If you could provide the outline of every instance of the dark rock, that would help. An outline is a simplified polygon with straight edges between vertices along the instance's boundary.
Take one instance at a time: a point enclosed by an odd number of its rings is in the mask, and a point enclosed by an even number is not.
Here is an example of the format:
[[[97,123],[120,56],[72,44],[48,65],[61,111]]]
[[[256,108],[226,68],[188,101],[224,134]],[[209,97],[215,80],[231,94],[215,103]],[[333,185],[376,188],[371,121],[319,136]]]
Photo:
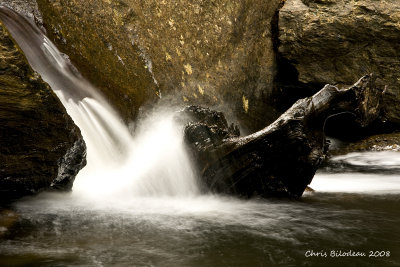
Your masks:
[[[379,87],[383,88],[387,85],[387,92],[384,96],[384,107],[389,122],[400,123],[400,6],[397,0],[380,1],[372,0],[345,0],[341,1],[325,0],[287,0],[279,14],[279,53],[290,64],[294,66],[299,83],[304,85],[333,84],[340,86],[348,86],[359,77],[368,73],[374,73],[378,78],[376,82]]]
[[[386,175],[398,175],[400,172],[400,165],[395,164],[395,161],[391,163],[385,160],[387,156],[375,152],[389,152],[393,154],[399,153],[400,149],[400,133],[395,133],[374,135],[358,141],[349,143],[345,142],[337,144],[337,140],[335,140],[333,148],[329,150],[329,159],[325,161],[319,169],[318,172],[324,173],[360,173]]]
[[[227,139],[240,136],[240,132],[238,126],[233,124],[229,126],[223,113],[198,106],[190,106],[182,110],[177,117],[182,124],[186,124],[184,137],[186,142],[194,154],[195,161],[201,166],[205,166],[210,159],[209,157],[213,155],[212,151],[217,148]]]
[[[67,150],[65,155],[59,160],[58,165],[58,172],[57,177],[53,180],[51,184],[51,188],[57,190],[71,190],[73,185],[74,179],[78,173],[86,164],[86,146],[84,142],[83,138],[80,138]]]
[[[341,155],[346,154],[351,152],[372,151],[400,151],[400,133],[394,132],[395,133],[374,135],[358,141],[349,143],[345,143],[341,145],[336,148],[329,151],[331,155]]]
[[[371,76],[365,76],[350,88],[341,90],[328,84],[314,96],[297,101],[294,105],[269,126],[260,131],[245,137],[238,137],[236,133],[229,130],[221,113],[208,111],[202,117],[209,117],[213,119],[196,121],[187,125],[185,131],[185,135],[195,159],[198,163],[201,177],[205,187],[215,192],[233,194],[245,197],[260,196],[264,197],[271,196],[300,197],[313,177],[326,155],[328,146],[324,134],[324,127],[326,119],[339,113],[348,112],[354,113],[359,123],[364,126],[377,119],[380,113],[381,106],[382,90],[376,89]],[[221,127],[222,136],[215,128]],[[199,108],[190,108],[196,110]]]
[[[0,230],[0,238],[2,238],[6,232],[4,229],[8,229],[12,227],[17,221],[19,217],[18,216],[15,212],[15,211],[8,209],[0,207]]]
[[[33,194],[43,190],[52,188],[64,190],[70,190],[76,174],[86,163],[86,147],[79,129],[74,123],[59,100],[48,85],[30,67],[22,52],[13,41],[0,20],[0,202],[6,201],[26,195]]]

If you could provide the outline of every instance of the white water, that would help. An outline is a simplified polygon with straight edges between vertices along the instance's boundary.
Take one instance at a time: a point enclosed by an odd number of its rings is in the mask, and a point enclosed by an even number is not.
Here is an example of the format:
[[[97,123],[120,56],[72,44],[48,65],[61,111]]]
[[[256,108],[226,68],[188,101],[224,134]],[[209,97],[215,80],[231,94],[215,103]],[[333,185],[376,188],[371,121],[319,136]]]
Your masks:
[[[357,166],[379,166],[384,167],[388,169],[395,169],[400,167],[400,153],[396,151],[370,151],[366,152],[355,152],[344,155],[332,157],[330,161],[345,161],[352,165]]]
[[[364,169],[374,170],[374,173],[343,172],[344,173],[328,173],[320,172],[316,174],[310,186],[315,190],[319,192],[338,192],[376,194],[398,194],[400,191],[400,176],[398,172],[400,165],[400,153],[393,151],[374,151],[369,152],[355,152],[344,155],[332,157],[329,161],[334,162],[343,162],[357,169]],[[384,172],[389,172],[385,175],[379,174]]]
[[[169,112],[157,112],[140,123],[134,139],[109,105],[98,95],[90,84],[77,75],[48,39],[20,17],[5,19],[0,7],[0,17],[17,40],[33,66],[54,89],[82,131],[88,147],[88,165],[77,177],[72,194],[43,194],[16,202],[14,208],[16,213],[7,210],[0,214],[0,220],[17,222],[0,228],[0,265],[54,266],[286,266],[399,266],[399,250],[398,211],[399,199],[397,195],[345,194],[325,193],[305,195],[302,201],[274,200],[251,200],[247,201],[219,196],[199,194],[194,173],[182,143],[182,132],[174,123]],[[318,173],[310,186],[321,192],[373,192],[377,194],[392,192],[400,193],[399,177],[394,175],[349,173],[341,174]],[[400,154],[386,153],[352,154],[335,159],[359,166],[379,165],[384,170],[396,170],[400,162]],[[344,261],[304,257],[304,253],[311,248],[316,251],[338,249],[358,251],[383,250],[391,252],[391,258],[349,258]]]
[[[152,116],[142,122],[135,134],[135,138],[131,137],[126,140],[124,152],[101,145],[93,146],[92,141],[87,142],[88,150],[88,164],[77,176],[73,189],[74,194],[98,198],[111,197],[125,200],[133,197],[168,196],[193,196],[199,194],[194,170],[188,156],[183,143],[182,129],[175,124],[172,114],[165,113],[161,115]],[[108,140],[106,135],[99,136],[85,125],[81,127],[85,140],[95,138],[95,142]],[[127,131],[127,127],[116,128],[115,137],[119,138],[118,131]],[[75,120],[75,112],[81,113],[81,108],[72,109],[71,115]],[[84,122],[88,117],[82,116]],[[94,100],[90,99],[95,104],[99,104]],[[97,131],[103,131],[102,127]]]
[[[220,208],[229,209],[225,200],[214,198],[213,205],[208,197],[194,201],[192,197],[200,195],[194,171],[182,141],[182,131],[174,122],[171,111],[159,111],[141,122],[134,138],[113,109],[91,84],[81,77],[45,35],[27,20],[7,9],[0,8],[0,14],[3,21],[24,52],[31,65],[54,90],[81,131],[87,146],[87,165],[78,175],[74,184],[72,197],[79,200],[86,198],[109,202],[124,202],[129,199],[141,204],[144,198],[149,205],[141,205],[144,210],[156,206],[164,209],[166,204],[173,208],[172,212],[183,209],[188,199],[192,201],[190,210],[203,210],[207,205],[212,212],[214,203]],[[327,174],[321,173],[316,175],[311,186],[318,191],[325,192],[373,192],[377,193],[400,192],[399,176],[395,175],[343,174]],[[348,155],[337,159],[360,165],[369,165],[373,163],[389,168],[400,164],[400,154],[392,153],[362,153]],[[167,198],[172,196],[176,199]]]
[[[87,146],[87,166],[77,175],[73,188],[73,196],[108,200],[125,199],[134,197],[165,196],[193,196],[199,193],[194,170],[188,157],[183,142],[183,131],[174,122],[172,113],[164,110],[156,113],[141,122],[134,138],[113,109],[91,84],[79,75],[48,38],[27,20],[8,10],[3,8],[2,18],[8,29],[23,50],[30,64],[52,88],[66,108],[69,114],[81,130],[83,136]]]

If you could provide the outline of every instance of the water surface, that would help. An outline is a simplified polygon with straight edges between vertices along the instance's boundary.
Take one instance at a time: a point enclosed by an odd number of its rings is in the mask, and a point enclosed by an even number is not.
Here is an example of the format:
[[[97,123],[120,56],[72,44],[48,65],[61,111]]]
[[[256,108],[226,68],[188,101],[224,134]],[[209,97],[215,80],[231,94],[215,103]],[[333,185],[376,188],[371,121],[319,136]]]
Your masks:
[[[2,220],[8,219],[12,221],[9,226],[1,228],[0,249],[0,266],[8,266],[13,263],[17,266],[33,265],[44,266],[323,266],[400,266],[400,234],[399,225],[400,185],[398,176],[354,173],[320,173],[314,179],[313,188],[322,192],[306,193],[301,200],[269,199],[240,200],[232,197],[209,195],[186,197],[138,197],[96,200],[71,194],[44,194],[16,202],[11,209],[2,212]],[[347,252],[352,251],[366,253],[366,257],[329,257],[331,250]],[[368,257],[370,251],[382,251],[391,253],[389,257]],[[326,252],[328,257],[306,257],[306,253],[311,250],[315,252]],[[387,183],[394,185],[388,191]]]
[[[43,194],[15,202],[10,208],[0,210],[0,266],[322,266],[400,266],[400,239],[399,222],[400,184],[398,167],[400,156],[393,152],[351,154],[336,158],[314,178],[312,186],[317,192],[305,194],[301,200],[274,199],[259,199],[243,200],[231,197],[201,193],[195,169],[182,142],[182,127],[174,123],[172,109],[154,112],[135,126],[136,132],[132,134],[113,109],[89,82],[80,75],[67,59],[36,26],[13,11],[0,7],[0,17],[23,51],[31,65],[54,90],[81,131],[88,148],[88,165],[77,175],[72,194]],[[366,253],[366,257],[329,257],[331,250],[336,251]],[[382,257],[368,257],[370,251],[383,251]],[[306,257],[312,252],[327,256]]]

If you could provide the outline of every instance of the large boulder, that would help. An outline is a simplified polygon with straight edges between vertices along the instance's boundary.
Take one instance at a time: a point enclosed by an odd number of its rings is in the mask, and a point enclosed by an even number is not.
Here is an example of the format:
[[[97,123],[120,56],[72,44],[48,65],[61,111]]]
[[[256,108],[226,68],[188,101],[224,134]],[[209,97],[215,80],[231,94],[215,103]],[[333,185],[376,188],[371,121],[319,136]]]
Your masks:
[[[387,0],[383,1],[369,0],[287,0],[279,13],[279,39],[280,43],[279,54],[296,68],[299,83],[315,85],[328,84],[335,84],[341,86],[350,85],[357,77],[373,72],[378,78],[376,82],[379,87],[387,86],[387,92],[384,98],[387,116],[389,120],[395,123],[400,123],[400,6],[398,0]]]
[[[32,70],[22,52],[13,41],[0,20],[0,203],[11,199],[31,194],[47,189],[70,190],[77,172],[86,165],[86,147],[79,129],[74,123],[59,100],[48,85],[43,81],[37,73]]]
[[[231,1],[222,0],[210,1],[106,0],[37,0],[48,34],[61,50],[67,54],[85,77],[98,86],[126,119],[135,117],[139,107],[160,97],[170,104],[201,104],[209,106],[216,106],[239,119],[244,126],[252,130],[262,128],[278,116],[268,103],[272,89],[275,69],[275,54],[273,50],[271,23],[281,0]],[[175,97],[168,98],[173,92]]]

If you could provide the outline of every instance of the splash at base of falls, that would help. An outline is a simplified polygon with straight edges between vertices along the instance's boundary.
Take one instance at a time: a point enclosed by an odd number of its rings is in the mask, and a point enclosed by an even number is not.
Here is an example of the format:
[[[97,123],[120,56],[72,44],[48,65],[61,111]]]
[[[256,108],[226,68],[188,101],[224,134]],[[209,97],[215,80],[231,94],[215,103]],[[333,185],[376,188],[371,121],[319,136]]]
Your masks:
[[[91,84],[81,76],[66,58],[42,32],[29,20],[7,8],[0,8],[1,17],[8,30],[24,52],[31,65],[51,87],[58,96],[75,122],[80,128],[87,146],[87,165],[78,175],[73,188],[74,196],[83,196],[97,199],[116,198],[125,199],[131,197],[196,196],[200,194],[194,169],[190,161],[182,141],[182,130],[174,123],[172,112],[164,111],[155,112],[141,123],[134,138],[113,109]],[[334,188],[331,184],[336,182],[330,180],[328,175],[321,174],[316,176],[312,185],[319,189]],[[347,177],[345,188],[361,188],[357,183],[350,184]],[[385,184],[385,188],[393,187],[394,180]],[[353,157],[346,160],[350,162],[360,160]],[[361,168],[372,165],[367,161]],[[371,159],[381,165],[387,163]],[[320,184],[323,179],[326,186]]]
[[[172,112],[160,111],[139,122],[134,139],[113,110],[88,82],[75,73],[69,63],[42,33],[23,18],[11,12],[9,19],[3,19],[12,35],[24,51],[30,63],[52,87],[67,108],[69,113],[80,127],[88,148],[88,165],[77,177],[72,194],[46,193],[20,200],[7,210],[0,210],[0,266],[11,266],[244,266],[400,266],[398,210],[400,203],[399,181],[389,196],[385,190],[377,191],[380,195],[364,194],[367,188],[357,191],[360,184],[347,183],[369,175],[369,179],[375,177],[374,187],[379,189],[382,179],[395,177],[380,174],[385,169],[393,170],[400,157],[393,154],[379,154],[379,160],[372,158],[372,154],[351,155],[339,158],[346,163],[359,166],[382,165],[381,169],[371,174],[353,172],[317,174],[311,186],[318,191],[330,191],[330,193],[308,193],[299,201],[283,199],[259,199],[245,200],[215,195],[200,194],[193,167],[187,156],[182,139],[182,131],[172,118]],[[328,251],[338,249],[358,251],[382,250],[391,252],[390,257],[374,258],[334,258],[304,257],[307,250]]]
[[[84,195],[98,198],[102,198],[111,196],[121,198],[125,198],[142,196],[194,196],[199,194],[195,172],[187,154],[183,140],[183,129],[174,122],[173,114],[167,114],[161,115],[155,114],[141,122],[136,131],[135,136],[126,145],[128,150],[125,156],[109,162],[105,164],[96,162],[95,161],[90,164],[78,175],[73,188],[73,193],[77,195]],[[99,153],[99,148],[92,153]]]
[[[183,133],[181,128],[173,122],[173,114],[169,111],[154,112],[152,116],[142,121],[134,139],[131,135],[127,126],[123,123],[116,112],[89,82],[85,80],[47,37],[31,22],[24,17],[9,9],[2,7],[0,11],[0,15],[6,26],[25,54],[30,64],[52,88],[66,108],[68,113],[81,130],[82,134],[87,146],[87,166],[78,174],[73,188],[74,194],[102,198],[115,197],[124,198],[131,196],[182,196],[195,195],[199,193],[194,170],[188,157],[183,142]]]

